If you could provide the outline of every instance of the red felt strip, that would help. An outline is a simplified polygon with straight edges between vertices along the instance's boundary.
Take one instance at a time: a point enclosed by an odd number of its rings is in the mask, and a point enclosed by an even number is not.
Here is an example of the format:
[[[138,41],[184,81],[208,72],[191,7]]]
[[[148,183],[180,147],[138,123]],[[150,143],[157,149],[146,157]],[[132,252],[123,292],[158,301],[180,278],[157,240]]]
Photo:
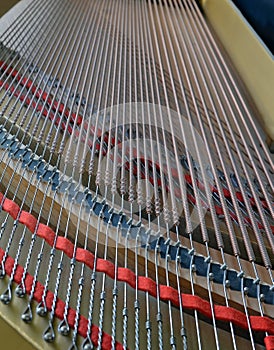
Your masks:
[[[53,230],[49,227],[48,226],[41,223],[39,223],[38,229],[36,234],[43,239],[51,246],[53,246],[55,238],[55,234]]]
[[[136,287],[136,275],[130,270],[126,268],[120,267],[118,269],[118,281],[122,281],[126,283],[131,286],[131,287],[135,289]]]
[[[231,322],[242,328],[247,329],[246,317],[244,313],[230,307],[215,305],[214,310],[216,319],[222,321]],[[208,318],[212,318],[211,310],[209,302],[197,296],[186,294],[181,294],[181,298],[183,307],[197,310]],[[267,317],[255,316],[250,316],[250,322],[253,331],[263,331],[274,335],[274,321]],[[169,301],[175,306],[179,306],[179,296],[177,290],[169,286],[159,285],[160,300]],[[156,297],[157,293],[157,289],[156,282],[150,278],[142,276],[137,276],[138,290],[148,292],[151,296]],[[136,275],[130,269],[119,267],[117,271],[118,280],[126,283],[135,289],[136,285]],[[115,267],[113,263],[98,257],[96,265],[96,271],[106,273],[112,280],[115,276]],[[90,252],[82,248],[76,248],[76,260],[92,268],[94,267],[94,255]],[[52,246],[54,245],[55,235],[54,231],[46,225],[39,223],[36,234],[40,237],[44,239]],[[60,249],[71,258],[73,256],[74,246],[70,240],[64,237],[58,236],[56,239],[56,249]],[[37,223],[33,215],[27,212],[22,212],[19,218],[19,222],[26,225],[33,234]],[[9,212],[12,217],[16,217],[14,213],[10,212],[12,208],[17,212],[19,207],[13,201],[5,199],[3,209]],[[49,293],[48,305],[51,305],[50,295]],[[3,199],[3,195],[0,192],[0,199]]]
[[[232,322],[236,325],[242,328],[248,328],[247,322],[245,317],[244,319],[242,316],[242,313],[238,310],[230,308],[226,308],[226,307],[219,305],[214,306],[214,308],[216,316],[221,321]],[[255,322],[254,326],[257,327],[256,322]]]
[[[20,220],[19,218],[20,223],[21,223],[27,227],[31,232],[34,232],[37,224],[37,221],[35,217],[33,216],[30,217],[29,213],[25,211],[22,211],[20,215]]]
[[[12,67],[8,69],[7,68],[6,64],[2,61],[0,59],[1,70],[6,70],[6,73],[11,74],[11,76],[17,80],[23,86],[24,86],[30,90],[35,97],[39,99],[41,97],[43,101],[49,103],[47,104],[52,104],[53,110],[56,111],[58,107],[58,112],[63,114],[63,110],[66,117],[67,116],[68,118],[71,113],[71,120],[74,121],[76,120],[77,125],[81,125],[82,120],[82,116],[78,116],[77,121],[76,118],[76,114],[72,112],[72,113],[67,109],[65,109],[65,107],[63,103],[59,103],[58,101],[53,101],[47,93],[42,91],[36,87],[31,79],[25,77],[23,78],[19,75],[17,70],[13,69]]]
[[[266,350],[274,350],[274,336],[268,336],[264,338],[264,342],[266,347]]]
[[[147,292],[151,295],[155,297],[156,297],[157,293],[156,284],[156,282],[150,278],[149,278],[142,276],[138,276],[138,289],[141,291]]]
[[[13,219],[17,219],[20,209],[20,208],[16,203],[11,200],[7,198],[5,198],[3,205],[3,210],[10,214],[10,215]]]
[[[110,278],[114,279],[115,275],[115,267],[113,263],[104,259],[100,258],[97,259],[96,267],[96,271],[104,273],[106,273]]]
[[[88,320],[80,314],[78,332],[81,336],[86,337],[88,328]],[[58,298],[56,303],[55,316],[62,320],[64,314],[65,306],[65,302]],[[44,286],[39,282],[37,282],[35,288],[34,298],[37,302],[41,302],[44,290]],[[111,341],[112,339],[110,335],[104,332],[103,331],[102,344],[102,349],[107,350],[111,350]],[[99,329],[96,325],[92,325],[91,332],[91,340],[96,347],[98,344],[98,339]],[[5,270],[8,275],[11,275],[13,269],[14,263],[14,259],[8,256],[5,262]],[[76,313],[74,309],[69,308],[68,317],[68,325],[73,329],[75,320]],[[14,280],[17,284],[21,282],[21,279],[23,275],[23,267],[17,264],[16,274],[15,272]],[[29,274],[27,274],[25,281],[26,292],[29,294],[31,290],[34,278]],[[52,304],[54,295],[51,291],[47,291],[46,306],[50,311]],[[118,350],[123,350],[123,345],[117,342],[115,348]],[[0,248],[0,262],[3,258],[4,254],[4,250]]]
[[[56,249],[63,251],[69,258],[72,258],[73,256],[74,247],[73,243],[66,238],[64,237],[58,236],[57,238],[56,245]]]
[[[94,255],[90,252],[82,248],[80,248],[78,247],[76,251],[76,260],[79,262],[84,263],[91,269],[93,269],[94,265]]]

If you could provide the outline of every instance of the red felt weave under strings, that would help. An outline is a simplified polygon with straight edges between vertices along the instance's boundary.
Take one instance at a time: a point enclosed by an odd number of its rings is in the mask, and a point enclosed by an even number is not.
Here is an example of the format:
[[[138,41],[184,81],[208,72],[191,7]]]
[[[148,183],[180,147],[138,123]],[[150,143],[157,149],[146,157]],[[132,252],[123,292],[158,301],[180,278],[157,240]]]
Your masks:
[[[78,332],[81,336],[86,337],[88,328],[88,321],[84,316],[80,316],[78,328]],[[64,315],[65,305],[64,301],[58,298],[57,301],[55,311],[55,316],[62,320]],[[44,290],[44,286],[40,282],[36,282],[35,288],[34,299],[38,302],[42,302],[42,297]],[[92,325],[90,337],[94,345],[97,346],[98,344],[98,339],[99,329],[96,325]],[[111,349],[111,336],[103,332],[102,343],[102,349],[107,350]],[[14,259],[8,256],[5,262],[5,271],[9,276],[12,272],[14,264]],[[69,308],[67,320],[70,327],[73,328],[75,320],[76,312],[73,308]],[[14,281],[19,284],[22,278],[24,269],[21,265],[17,265],[16,272],[14,277]],[[33,276],[26,274],[25,284],[26,292],[29,294],[31,290],[33,282]],[[48,291],[46,297],[46,306],[48,310],[51,310],[54,294],[50,291]],[[124,348],[120,343],[116,342],[116,350],[121,350]],[[0,260],[2,260],[4,255],[4,250],[0,248]]]
[[[25,211],[21,211],[18,205],[14,201],[4,198],[0,192],[0,202],[4,199],[3,206],[3,210],[10,214],[15,220],[17,217],[19,222],[24,225],[33,233],[45,240],[51,246],[53,246],[56,234],[51,228],[43,224],[37,222],[36,218],[30,213]],[[231,307],[219,305],[214,305],[214,312],[216,320],[227,322],[231,322],[235,325],[244,329],[248,329],[248,326],[245,314]],[[181,297],[183,308],[196,310],[208,318],[212,318],[210,303],[200,297],[182,293]],[[274,335],[274,321],[267,317],[257,316],[250,316],[250,322],[252,330],[256,332],[267,332]],[[177,290],[172,287],[164,285],[159,285],[159,295],[161,300],[166,301],[170,301],[175,306],[179,306],[179,295]],[[148,292],[151,296],[156,297],[157,293],[157,287],[156,283],[153,279],[142,276],[138,276],[137,281],[137,287],[139,291]],[[133,288],[136,288],[136,274],[129,269],[122,267],[118,267],[117,276],[119,281],[124,282]],[[76,261],[83,263],[91,269],[94,269],[94,255],[90,252],[82,248],[76,248]],[[96,271],[106,273],[110,278],[114,279],[115,275],[115,267],[113,263],[105,259],[98,258],[96,264]],[[74,245],[69,239],[59,236],[56,239],[56,249],[63,251],[70,259],[73,255]],[[86,335],[86,320],[82,317],[79,328],[80,335]],[[42,297],[43,286],[38,283],[36,287],[36,291],[35,295],[37,300]],[[58,300],[57,316],[61,318],[64,308],[64,303]],[[268,350],[273,349],[273,337],[266,337],[265,342]],[[22,267],[18,267],[16,276],[18,276],[16,281],[19,282],[22,275]],[[49,292],[47,298],[47,305],[50,309],[53,293]],[[6,263],[8,267],[7,272],[11,271],[13,261],[10,257]],[[73,322],[75,314],[75,310],[70,310],[70,326]],[[32,281],[32,277],[28,275],[28,292],[30,289]],[[98,329],[94,328],[93,333],[98,335]],[[105,343],[111,340],[105,335]],[[96,336],[94,338],[96,342]]]

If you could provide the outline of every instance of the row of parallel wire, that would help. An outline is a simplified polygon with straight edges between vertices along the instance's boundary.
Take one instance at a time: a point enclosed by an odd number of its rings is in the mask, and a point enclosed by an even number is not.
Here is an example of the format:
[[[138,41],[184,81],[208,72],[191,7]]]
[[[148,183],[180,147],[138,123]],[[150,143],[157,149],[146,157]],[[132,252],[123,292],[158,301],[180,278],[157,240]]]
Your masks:
[[[89,242],[89,230],[93,207],[89,211],[85,229],[81,230],[81,219],[84,208],[85,196],[81,201],[73,238],[74,246],[66,285],[62,287],[62,278],[66,256],[56,253],[57,236],[69,237],[73,207],[76,203],[77,190],[66,209],[65,204],[69,194],[69,186],[65,191],[57,218],[55,241],[51,250],[45,275],[41,276],[41,267],[45,258],[46,243],[35,239],[36,230],[27,251],[22,280],[16,290],[17,296],[25,295],[25,280],[33,254],[37,256],[32,289],[22,318],[28,322],[32,320],[32,304],[35,285],[40,279],[45,287],[41,302],[36,309],[39,315],[46,315],[46,297],[51,280],[55,278],[54,297],[44,336],[45,341],[53,341],[56,335],[53,324],[58,296],[65,287],[65,311],[57,331],[64,335],[69,333],[68,317],[77,265],[75,257],[80,235],[84,233],[84,248],[92,250],[95,254],[94,267],[91,272],[81,263],[76,296],[76,315],[70,348],[77,349],[77,334],[83,294],[88,292],[88,331],[82,345],[84,350],[94,348],[90,333],[94,319],[98,320],[99,330],[97,350],[102,348],[103,330],[108,329],[112,339],[111,346],[113,350],[119,332],[118,319],[122,315],[122,343],[124,348],[153,349],[156,343],[158,348],[187,349],[188,343],[184,309],[180,301],[180,337],[176,336],[176,312],[169,301],[166,312],[157,290],[156,307],[147,292],[143,304],[137,278],[133,306],[129,300],[129,287],[125,284],[119,289],[117,270],[119,264],[128,268],[130,227],[125,234],[123,256],[119,245],[122,223],[118,222],[114,247],[109,246],[112,211],[103,237],[101,231],[106,204],[122,213],[126,210],[130,220],[138,220],[147,227],[147,241],[144,247],[140,247],[140,236],[136,235],[134,253],[134,273],[154,278],[159,288],[159,245],[156,243],[153,273],[149,270],[150,233],[153,229],[165,236],[167,248],[164,264],[166,285],[175,284],[170,279],[170,266],[175,265],[176,277],[175,287],[181,294],[180,236],[187,236],[192,260],[189,276],[191,293],[196,296],[193,234],[196,227],[191,215],[192,207],[188,200],[189,184],[186,180],[180,157],[180,146],[184,151],[191,178],[191,190],[194,196],[201,237],[206,251],[208,299],[211,305],[212,323],[216,348],[221,349],[218,327],[215,320],[210,248],[212,240],[216,240],[224,269],[223,293],[226,305],[231,305],[226,276],[227,263],[224,252],[223,227],[228,232],[233,254],[237,258],[243,308],[247,321],[251,347],[255,350],[255,339],[249,321],[248,300],[243,278],[245,273],[240,260],[242,253],[238,243],[240,237],[256,279],[259,280],[255,255],[250,237],[252,230],[271,284],[273,285],[272,267],[274,242],[271,227],[273,215],[273,172],[271,156],[256,126],[252,115],[195,1],[190,0],[157,2],[153,1],[40,1],[34,0],[2,35],[1,61],[6,62],[0,80],[19,91],[16,96],[7,89],[1,94],[1,117],[5,117],[2,127],[17,138],[21,129],[27,131],[20,140],[43,158],[49,149],[48,163],[61,170],[60,180],[70,178],[76,181],[76,189],[84,185],[94,191],[94,200],[100,197],[103,205],[98,217],[95,242]],[[8,214],[2,221],[0,237],[9,234],[2,263],[1,275],[5,275],[4,266],[18,229],[18,221],[27,197],[31,198],[29,211],[33,213],[37,194],[42,182],[38,179],[35,192],[31,193],[30,186],[35,176],[35,169],[29,173],[29,185],[25,190],[18,215],[11,232],[7,232]],[[111,309],[107,308],[108,277],[104,274],[99,278],[96,272],[97,260],[101,255],[106,259],[112,255],[115,263]],[[1,300],[8,304],[11,300],[14,275],[20,260],[27,231],[25,227],[19,241],[13,271]],[[19,159],[13,167],[14,172],[8,181],[1,207],[12,183],[16,182],[12,200],[16,198],[27,169],[21,170],[19,179],[15,177],[22,165]],[[214,208],[215,201],[210,189],[204,156],[213,176],[224,218],[221,223]],[[48,225],[52,222],[54,202],[58,195],[58,189],[52,191],[49,183],[43,195],[38,221],[42,218],[43,205],[51,192],[51,204],[46,219]],[[170,260],[169,245],[173,228],[179,246],[175,263]],[[0,183],[12,163],[7,150],[2,152]],[[201,322],[198,313],[194,311],[197,346],[201,350],[204,341],[201,337]],[[231,342],[233,348],[238,349],[234,326],[230,322]],[[134,311],[134,335],[129,335],[130,309]],[[45,117],[36,109],[39,104],[49,113],[53,112],[52,121]],[[260,313],[264,315],[262,299],[258,288],[258,301]],[[46,97],[31,93],[31,88],[47,93]],[[209,216],[215,237],[209,234],[207,224]],[[97,291],[100,295],[98,313],[95,317]],[[229,203],[223,192],[224,186],[232,197]],[[65,229],[60,228],[65,211],[67,219]],[[198,187],[197,176],[205,186],[204,192]],[[237,197],[237,190],[242,193],[244,208]],[[85,289],[87,273],[90,281],[89,291]],[[141,312],[145,315],[145,325],[140,324]],[[231,174],[235,174],[238,189],[234,185]],[[238,219],[236,223],[230,215],[231,209]],[[155,341],[153,324],[157,324],[157,336]],[[10,67],[17,72],[13,78],[9,72]],[[220,180],[218,169],[222,171],[225,181]],[[144,326],[146,334],[145,340],[140,333]],[[249,202],[252,195],[257,210]],[[140,251],[144,257],[144,264],[140,264]],[[100,253],[100,242],[104,242],[104,250]],[[267,204],[267,211],[262,204],[262,196]],[[249,227],[244,221],[246,215],[250,220]],[[186,229],[181,233],[182,220]],[[77,115],[82,117],[82,122],[78,123]],[[258,221],[263,225],[263,229],[258,228]],[[27,87],[28,78],[33,82]],[[122,311],[118,306],[122,299]],[[202,141],[202,150],[197,133]],[[255,178],[260,192],[254,184]],[[203,202],[207,203],[206,211]]]

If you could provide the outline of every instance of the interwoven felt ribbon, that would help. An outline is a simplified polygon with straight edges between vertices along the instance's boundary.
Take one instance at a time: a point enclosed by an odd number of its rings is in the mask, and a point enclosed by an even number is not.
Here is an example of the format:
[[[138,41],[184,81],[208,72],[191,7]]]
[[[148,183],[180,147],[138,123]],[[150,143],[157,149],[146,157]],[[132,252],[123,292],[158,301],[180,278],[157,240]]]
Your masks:
[[[30,231],[43,239],[51,246],[53,246],[56,234],[50,227],[41,223],[38,223],[36,218],[30,213],[25,211],[21,211],[18,205],[12,200],[3,197],[3,193],[0,193],[0,203],[3,202],[2,208],[6,212],[14,219],[18,219],[19,222],[27,227]],[[161,300],[165,301],[169,301],[175,306],[180,306],[180,297],[184,308],[189,309],[196,310],[208,318],[212,318],[210,303],[198,296],[182,293],[180,296],[176,289],[172,287],[164,285],[159,285],[159,295]],[[136,275],[128,268],[118,267],[117,273],[118,281],[125,282],[133,288],[137,288],[141,291],[148,292],[152,297],[157,297],[157,287],[156,283],[153,279],[139,275],[136,283]],[[216,320],[231,322],[235,325],[244,329],[248,329],[247,319],[245,314],[231,307],[219,305],[214,305],[214,315]],[[250,323],[252,331],[257,332],[267,332],[274,335],[274,321],[268,317],[256,316],[250,316]],[[98,258],[96,262],[96,272],[106,273],[110,278],[115,279],[115,265],[106,259]],[[94,269],[94,255],[89,251],[78,247],[75,256],[76,261],[83,263],[91,269]],[[69,258],[73,258],[74,245],[70,240],[61,236],[57,236],[55,248],[64,252]],[[87,322],[85,318],[81,317],[81,321],[79,325],[79,334],[86,336]],[[64,307],[64,303],[59,299],[56,317],[62,318]],[[36,291],[36,300],[42,297],[43,286],[37,282]],[[268,350],[273,349],[273,337],[269,336],[264,339]],[[18,265],[15,281],[19,283],[24,269]],[[12,272],[13,259],[9,257],[6,262],[7,266],[7,273]],[[70,326],[74,324],[75,311],[70,309]],[[47,305],[50,309],[53,293],[49,292],[47,298]],[[27,282],[28,290],[30,290],[32,284],[33,278],[28,275]],[[94,341],[96,342],[98,329],[93,325]],[[111,340],[109,336],[105,335],[105,342],[110,344]],[[3,249],[1,253],[3,257]],[[121,345],[117,344],[118,348]],[[110,349],[106,346],[105,349]]]

